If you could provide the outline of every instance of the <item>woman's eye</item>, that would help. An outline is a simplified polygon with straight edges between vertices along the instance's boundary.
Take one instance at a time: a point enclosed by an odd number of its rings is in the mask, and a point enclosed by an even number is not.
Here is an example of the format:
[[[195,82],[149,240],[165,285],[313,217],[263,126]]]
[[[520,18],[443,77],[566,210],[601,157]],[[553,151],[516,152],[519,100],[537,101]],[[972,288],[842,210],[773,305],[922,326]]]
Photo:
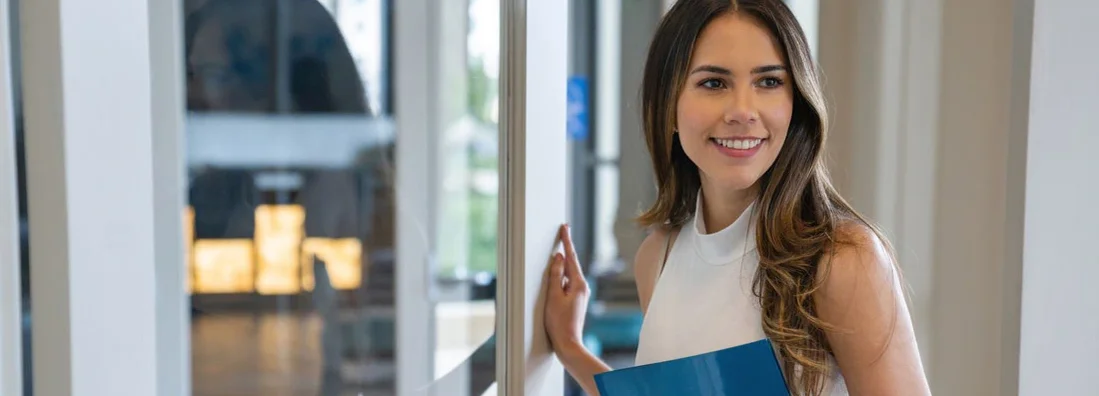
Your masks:
[[[780,78],[776,77],[764,77],[759,81],[758,86],[765,88],[776,88],[782,86],[784,82]]]
[[[721,80],[713,79],[709,79],[702,81],[699,85],[705,88],[710,89],[721,89],[725,87],[725,84]]]

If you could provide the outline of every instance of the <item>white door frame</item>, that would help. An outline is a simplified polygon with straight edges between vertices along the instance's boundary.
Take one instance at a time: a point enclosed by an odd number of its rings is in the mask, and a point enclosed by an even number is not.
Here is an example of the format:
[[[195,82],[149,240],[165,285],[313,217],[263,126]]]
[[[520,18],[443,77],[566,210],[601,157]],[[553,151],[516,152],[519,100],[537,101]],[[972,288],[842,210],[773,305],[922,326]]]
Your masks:
[[[544,277],[558,227],[567,218],[566,115],[566,87],[568,64],[568,0],[501,0],[501,90],[500,175],[501,187],[498,269],[497,312],[504,320],[497,320],[497,378],[501,395],[559,395],[563,393],[563,369],[549,350],[542,322],[542,305]]]

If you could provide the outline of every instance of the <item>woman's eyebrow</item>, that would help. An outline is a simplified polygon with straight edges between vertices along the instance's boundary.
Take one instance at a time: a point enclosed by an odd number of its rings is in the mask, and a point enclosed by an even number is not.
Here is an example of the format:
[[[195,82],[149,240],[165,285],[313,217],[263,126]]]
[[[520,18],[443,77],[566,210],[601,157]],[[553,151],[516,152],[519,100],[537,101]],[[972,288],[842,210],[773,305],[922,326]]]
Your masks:
[[[711,65],[701,65],[692,70],[689,74],[693,74],[701,72],[706,72],[723,75],[731,75],[732,73],[730,70],[719,66]]]
[[[761,74],[765,73],[778,71],[782,71],[786,70],[786,66],[776,64],[770,65],[760,66],[752,69],[751,74]]]
[[[726,68],[714,65],[702,65],[693,69],[689,74],[693,74],[701,72],[707,72],[722,75],[732,75],[732,72]],[[752,74],[759,74],[777,71],[783,71],[787,69],[784,65],[776,64],[771,65],[767,65],[755,67],[751,71]]]

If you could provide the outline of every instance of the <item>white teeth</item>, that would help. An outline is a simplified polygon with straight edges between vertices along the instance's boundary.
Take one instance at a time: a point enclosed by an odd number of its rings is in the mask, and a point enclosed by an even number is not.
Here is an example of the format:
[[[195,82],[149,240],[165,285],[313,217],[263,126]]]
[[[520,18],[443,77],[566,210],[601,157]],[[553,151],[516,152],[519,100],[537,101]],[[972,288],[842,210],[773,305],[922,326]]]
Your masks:
[[[762,139],[720,139],[714,138],[713,140],[719,144],[725,147],[735,149],[744,150],[751,149],[759,145],[762,141]]]

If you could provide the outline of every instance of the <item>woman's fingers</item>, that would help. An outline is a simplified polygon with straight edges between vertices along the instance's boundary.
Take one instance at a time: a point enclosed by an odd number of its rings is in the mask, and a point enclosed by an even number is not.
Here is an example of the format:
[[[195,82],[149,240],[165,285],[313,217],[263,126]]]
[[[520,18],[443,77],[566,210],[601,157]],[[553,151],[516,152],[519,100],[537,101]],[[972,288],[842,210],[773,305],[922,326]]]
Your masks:
[[[566,275],[578,279],[582,279],[583,277],[578,258],[575,251],[573,243],[571,239],[571,230],[567,225],[563,225],[560,232],[563,245],[564,245],[566,260]]]
[[[556,293],[563,293],[567,284],[565,258],[559,253],[555,253],[553,259],[551,266],[551,279],[550,288]]]
[[[563,242],[566,257],[571,260],[576,260],[576,255],[571,237],[571,228],[567,225],[562,225],[561,230],[560,229],[562,244]]]

